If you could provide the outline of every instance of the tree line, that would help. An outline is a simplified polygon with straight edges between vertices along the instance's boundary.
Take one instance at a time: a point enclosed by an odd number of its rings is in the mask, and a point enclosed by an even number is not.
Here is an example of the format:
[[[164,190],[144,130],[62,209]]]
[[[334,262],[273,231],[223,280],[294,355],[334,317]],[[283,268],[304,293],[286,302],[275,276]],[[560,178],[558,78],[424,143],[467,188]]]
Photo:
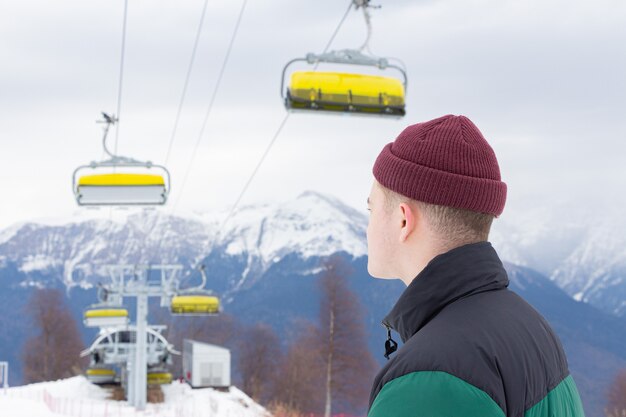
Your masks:
[[[340,413],[365,414],[370,387],[377,365],[368,349],[362,308],[356,296],[349,288],[347,278],[350,274],[349,266],[337,255],[322,261],[323,272],[319,277],[320,302],[317,322],[297,321],[287,342],[271,327],[261,322],[245,325],[232,316],[225,314],[207,319],[188,317],[165,318],[160,321],[169,324],[168,340],[181,350],[184,338],[225,346],[233,352],[234,383],[256,401],[265,406],[277,417],[297,417],[311,414],[328,416]],[[78,356],[85,347],[81,339],[78,326],[61,291],[54,289],[35,290],[28,304],[28,315],[33,331],[21,351],[24,380],[28,383],[66,378],[84,372],[88,361]],[[626,417],[626,369],[616,375],[607,395],[606,417]],[[182,357],[174,356],[174,376],[182,375]]]
[[[323,272],[318,281],[321,298],[317,322],[296,321],[288,341],[284,341],[285,335],[279,336],[273,328],[263,323],[243,324],[231,315],[224,314],[212,318],[176,317],[157,313],[158,321],[168,325],[167,340],[181,350],[184,338],[225,346],[233,351],[233,380],[239,387],[256,401],[264,405],[278,417],[293,417],[306,414],[330,415],[342,412],[363,413],[367,405],[370,385],[376,368],[375,362],[367,347],[367,339],[362,308],[356,296],[349,288],[347,278],[351,271],[346,263],[338,255],[322,261]],[[78,356],[85,346],[81,339],[78,324],[72,314],[64,294],[59,289],[38,289],[33,292],[27,312],[32,325],[33,335],[25,342],[22,354],[24,382],[30,383],[64,378],[83,373],[89,360]],[[173,356],[173,376],[182,376],[182,357]]]
[[[328,416],[340,413],[365,414],[371,385],[377,366],[367,347],[367,337],[364,320],[365,315],[357,297],[349,288],[348,278],[352,270],[338,255],[322,260],[322,272],[319,277],[320,303],[317,321],[295,320],[289,335],[278,335],[273,328],[262,322],[244,325],[225,313],[211,320],[196,320],[186,317],[174,318],[167,339],[180,347],[184,338],[230,347],[233,352],[233,360],[237,373],[237,385],[257,402],[265,406],[277,417],[295,417],[312,414]],[[180,365],[175,362],[175,369],[180,369]]]

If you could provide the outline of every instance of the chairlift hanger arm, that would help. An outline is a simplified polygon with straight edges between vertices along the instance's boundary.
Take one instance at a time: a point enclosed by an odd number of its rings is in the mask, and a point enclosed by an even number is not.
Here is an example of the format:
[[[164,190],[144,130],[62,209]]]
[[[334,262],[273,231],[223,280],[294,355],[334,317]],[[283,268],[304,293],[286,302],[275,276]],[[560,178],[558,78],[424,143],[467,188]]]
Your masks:
[[[284,83],[286,72],[289,66],[296,62],[305,61],[306,63],[307,59],[308,58],[296,58],[291,60],[287,63],[283,69],[282,73],[280,90],[281,98],[285,99],[284,88]]]
[[[198,292],[206,292],[205,288],[207,280],[207,277],[205,271],[205,266],[206,265],[202,264],[197,268],[199,269],[201,274],[202,280],[201,284],[197,286],[183,289],[180,289],[180,281],[178,282],[176,287],[176,291],[178,294],[182,294]]]
[[[103,116],[104,120],[97,121],[97,123],[105,123],[106,125],[104,131],[102,142],[104,151],[112,158],[116,158],[116,156],[107,149],[106,142],[107,138],[110,127],[120,120],[114,116],[116,115],[109,115],[105,112],[101,112],[102,116]]]
[[[371,23],[371,17],[367,8],[371,7],[380,8],[380,6],[370,6],[369,3],[370,0],[353,0],[355,5],[355,9],[358,10],[360,6],[363,11],[363,15],[365,20],[366,26],[367,31],[366,38],[363,44],[359,49],[359,51],[365,51],[363,50],[369,51],[369,44],[373,31]]]
[[[150,161],[142,161],[127,157],[116,155],[109,151],[106,145],[106,141],[108,136],[108,132],[111,125],[113,125],[120,120],[113,115],[109,115],[103,112],[102,113],[104,120],[97,121],[97,123],[105,123],[103,138],[102,142],[105,153],[110,156],[110,159],[102,161],[93,161],[88,165],[93,168],[98,167],[116,167],[120,166],[129,167],[143,167],[148,168],[155,167],[160,168],[167,172],[167,169],[163,166],[154,164]],[[169,178],[169,171],[168,176]]]
[[[392,65],[388,65],[388,68],[392,68],[395,69],[401,73],[403,77],[403,83],[405,91],[405,95],[407,94],[408,78],[405,69],[404,69],[397,65],[393,65],[392,63]]]

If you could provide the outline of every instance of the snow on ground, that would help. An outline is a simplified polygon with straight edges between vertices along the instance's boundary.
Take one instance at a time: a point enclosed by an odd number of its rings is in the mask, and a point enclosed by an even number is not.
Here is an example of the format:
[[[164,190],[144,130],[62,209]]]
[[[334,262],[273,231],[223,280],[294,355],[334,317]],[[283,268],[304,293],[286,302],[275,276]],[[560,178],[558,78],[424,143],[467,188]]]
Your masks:
[[[162,387],[166,402],[159,404],[147,404],[145,411],[139,412],[125,402],[109,400],[110,390],[89,383],[82,375],[67,379],[9,388],[6,393],[0,389],[0,416],[6,417],[152,417],[270,417],[269,413],[261,406],[252,401],[247,395],[235,387],[231,387],[228,393],[208,388],[204,389],[191,389],[187,384],[176,381],[170,385]]]
[[[0,392],[0,412],[2,416],[11,417],[17,416],[24,417],[58,417],[58,415],[51,412],[43,401],[35,401],[24,398],[18,398],[11,395],[6,395],[2,392]]]

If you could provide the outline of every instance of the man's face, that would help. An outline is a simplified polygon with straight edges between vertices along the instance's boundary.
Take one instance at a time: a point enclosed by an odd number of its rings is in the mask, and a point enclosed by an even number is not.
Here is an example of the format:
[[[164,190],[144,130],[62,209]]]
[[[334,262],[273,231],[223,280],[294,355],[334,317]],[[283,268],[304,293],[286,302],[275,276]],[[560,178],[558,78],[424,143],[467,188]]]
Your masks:
[[[378,182],[374,180],[368,200],[369,220],[367,231],[368,257],[368,273],[372,276],[378,278],[397,278],[394,274],[393,270],[394,260],[394,245],[397,241],[393,238],[392,217],[392,211],[386,207],[385,196]]]

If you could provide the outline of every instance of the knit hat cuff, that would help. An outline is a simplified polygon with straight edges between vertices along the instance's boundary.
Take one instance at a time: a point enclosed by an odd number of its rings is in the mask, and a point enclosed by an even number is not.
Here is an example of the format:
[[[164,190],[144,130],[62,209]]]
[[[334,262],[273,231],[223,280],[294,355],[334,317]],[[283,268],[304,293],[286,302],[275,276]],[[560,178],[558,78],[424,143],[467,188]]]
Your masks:
[[[472,177],[439,170],[405,160],[393,154],[392,149],[392,143],[388,143],[376,159],[373,169],[374,176],[380,184],[389,189],[412,199],[428,203],[464,209],[479,212],[492,214],[497,218],[503,211],[506,199],[507,187],[503,181]]]

